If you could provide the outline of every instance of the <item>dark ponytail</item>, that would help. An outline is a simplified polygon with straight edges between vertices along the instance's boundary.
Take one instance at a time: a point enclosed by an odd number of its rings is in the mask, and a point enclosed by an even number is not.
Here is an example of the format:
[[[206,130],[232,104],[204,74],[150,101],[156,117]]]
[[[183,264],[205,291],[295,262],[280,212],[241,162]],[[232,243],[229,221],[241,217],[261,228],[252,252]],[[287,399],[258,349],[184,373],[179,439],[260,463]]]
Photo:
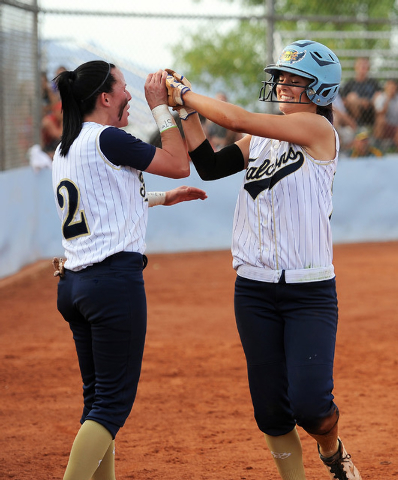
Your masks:
[[[65,71],[59,74],[54,80],[60,93],[62,102],[63,118],[63,131],[61,141],[60,152],[61,156],[66,156],[72,144],[79,134],[81,130],[84,117],[92,113],[95,108],[98,95],[103,92],[110,93],[116,80],[110,72],[115,65],[102,61],[90,61],[81,65],[73,71]]]
[[[317,106],[317,108],[316,113],[322,116],[324,116],[333,126],[334,118],[333,112],[333,108],[332,104],[329,104],[325,106]]]

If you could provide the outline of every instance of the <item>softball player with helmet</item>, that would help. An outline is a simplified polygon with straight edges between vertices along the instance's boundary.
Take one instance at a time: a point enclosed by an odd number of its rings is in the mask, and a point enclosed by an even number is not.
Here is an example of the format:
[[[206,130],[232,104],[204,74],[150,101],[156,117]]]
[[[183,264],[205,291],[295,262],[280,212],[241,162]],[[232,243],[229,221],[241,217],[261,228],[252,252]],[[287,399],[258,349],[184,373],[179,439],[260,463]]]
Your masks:
[[[276,63],[265,68],[272,78],[262,84],[260,100],[278,102],[281,115],[250,113],[240,107],[194,93],[185,78],[169,70],[167,85],[170,105],[182,110],[183,126],[191,158],[202,179],[211,181],[246,169],[236,206],[232,242],[233,265],[237,273],[235,288],[235,310],[237,325],[247,362],[249,384],[257,425],[263,432],[281,478],[285,480],[305,480],[301,445],[296,426],[301,426],[317,443],[320,457],[326,467],[330,479],[357,480],[362,478],[339,438],[338,429],[339,412],[333,397],[333,369],[338,312],[334,268],[332,262],[332,239],[330,221],[332,210],[332,184],[338,160],[339,140],[333,125],[332,103],[338,92],[341,76],[341,66],[335,54],[326,46],[310,40],[300,40],[286,46]],[[197,113],[226,128],[247,134],[244,138],[218,152],[214,152],[204,135]]]
[[[166,74],[162,71],[148,75],[145,87],[146,98],[160,130],[163,148],[156,148],[119,129],[128,125],[130,95],[121,71],[112,64],[102,61],[92,61],[79,66],[76,70],[63,72],[55,79],[63,102],[63,136],[53,159],[53,187],[56,204],[61,222],[66,261],[58,270],[60,277],[57,302],[58,309],[69,324],[73,334],[83,383],[84,405],[80,429],[74,441],[63,480],[115,480],[114,443],[117,432],[124,424],[133,406],[140,374],[146,330],[147,311],[143,275],[146,258],[144,254],[148,207],[159,204],[170,205],[183,201],[207,198],[204,191],[190,187],[180,187],[167,192],[146,192],[142,171],[174,178],[189,176],[190,168],[186,146],[168,108],[165,86]]]

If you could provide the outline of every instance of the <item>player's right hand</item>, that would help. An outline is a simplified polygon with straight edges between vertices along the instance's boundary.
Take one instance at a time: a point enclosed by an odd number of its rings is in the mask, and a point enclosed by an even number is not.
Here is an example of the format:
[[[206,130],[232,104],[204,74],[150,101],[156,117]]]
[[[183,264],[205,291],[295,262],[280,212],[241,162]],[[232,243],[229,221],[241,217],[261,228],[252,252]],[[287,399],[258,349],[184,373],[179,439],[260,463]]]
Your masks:
[[[168,96],[168,105],[171,107],[181,106],[184,105],[183,96],[186,92],[191,90],[191,85],[184,77],[169,69],[166,69],[167,75],[166,80],[166,84]],[[174,73],[168,73],[172,71]]]
[[[176,80],[186,86],[190,89],[192,90],[192,88],[191,84],[186,77],[178,73],[171,69],[166,68],[165,71],[170,75],[172,75],[175,79]]]
[[[146,82],[144,87],[145,91],[145,96],[148,104],[151,110],[157,106],[163,104],[167,104],[167,96],[165,86],[167,73],[162,70],[158,70],[157,72],[148,74]]]
[[[177,103],[173,96],[175,94],[175,90],[171,90],[172,86],[169,90],[168,79],[170,75],[174,78],[173,82],[170,78],[170,84],[175,81],[179,82],[190,90],[192,91],[191,83],[187,79],[186,77],[178,73],[171,69],[164,69],[169,74],[166,80],[166,84],[168,91],[168,102],[169,106],[175,107],[172,109],[178,112],[179,116],[182,120],[186,120],[189,115],[196,113],[195,109],[185,106],[181,106],[184,104],[178,103],[177,105],[173,105],[170,103]],[[188,90],[183,90],[183,87],[176,87],[180,88],[181,92],[180,96],[183,103],[182,96]]]

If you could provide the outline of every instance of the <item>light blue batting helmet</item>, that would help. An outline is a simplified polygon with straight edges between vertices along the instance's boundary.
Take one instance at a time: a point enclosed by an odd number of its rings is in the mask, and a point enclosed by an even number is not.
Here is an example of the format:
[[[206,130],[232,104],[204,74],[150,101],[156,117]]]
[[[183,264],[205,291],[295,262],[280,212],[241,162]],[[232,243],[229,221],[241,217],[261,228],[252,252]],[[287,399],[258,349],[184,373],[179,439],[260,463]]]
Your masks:
[[[276,64],[268,65],[263,71],[272,75],[271,82],[263,82],[263,87],[260,93],[260,99],[266,101],[276,101],[272,98],[275,93],[275,88],[278,77],[281,71],[293,73],[299,76],[314,80],[306,87],[306,93],[309,100],[319,106],[325,106],[333,102],[337,96],[341,79],[341,66],[338,58],[329,48],[322,44],[311,40],[298,40],[285,47]],[[270,85],[271,89],[268,95],[265,95],[265,84]]]

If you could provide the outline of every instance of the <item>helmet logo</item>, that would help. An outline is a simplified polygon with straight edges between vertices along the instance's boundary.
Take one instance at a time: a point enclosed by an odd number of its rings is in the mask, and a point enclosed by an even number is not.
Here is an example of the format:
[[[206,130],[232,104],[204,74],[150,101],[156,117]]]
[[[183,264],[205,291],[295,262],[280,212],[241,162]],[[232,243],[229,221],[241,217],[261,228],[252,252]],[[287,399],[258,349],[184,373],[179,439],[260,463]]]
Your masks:
[[[280,56],[278,60],[276,65],[278,66],[279,65],[288,63],[289,64],[293,64],[300,61],[305,57],[306,53],[306,51],[304,51],[300,53],[296,50],[284,50]]]

